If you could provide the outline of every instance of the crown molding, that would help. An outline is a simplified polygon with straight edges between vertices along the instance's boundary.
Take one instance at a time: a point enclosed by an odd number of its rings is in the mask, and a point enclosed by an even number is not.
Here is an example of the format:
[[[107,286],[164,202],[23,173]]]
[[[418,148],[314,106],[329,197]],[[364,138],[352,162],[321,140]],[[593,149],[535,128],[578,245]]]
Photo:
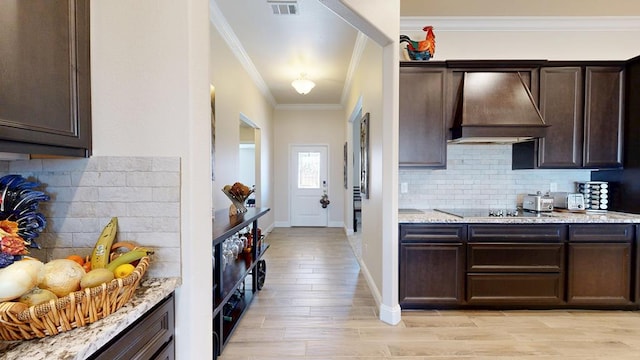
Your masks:
[[[366,35],[359,31],[358,32],[352,54],[343,89],[341,97],[341,103],[344,104],[346,103],[352,83],[355,72],[359,64],[366,45],[368,39]]]
[[[241,64],[265,98],[274,108],[277,104],[266,83],[257,70],[255,66],[246,52],[224,16],[215,1],[209,1],[209,19],[211,24],[216,28],[235,56]]]
[[[344,106],[341,104],[279,104],[275,106],[276,110],[323,110],[329,110],[333,111],[338,110],[344,110]]]
[[[485,16],[425,16],[413,17],[404,16],[400,20],[400,32],[413,31],[419,31],[426,25],[432,25],[436,31],[559,31],[640,31],[640,16]]]

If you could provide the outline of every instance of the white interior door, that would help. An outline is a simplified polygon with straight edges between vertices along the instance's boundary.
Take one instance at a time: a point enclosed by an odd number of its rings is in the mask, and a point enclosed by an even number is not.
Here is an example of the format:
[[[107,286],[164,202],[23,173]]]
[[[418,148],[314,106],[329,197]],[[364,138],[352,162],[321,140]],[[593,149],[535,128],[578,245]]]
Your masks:
[[[292,146],[290,167],[290,192],[291,196],[290,213],[290,220],[291,226],[302,226],[325,227],[328,225],[328,208],[323,208],[320,199],[326,190],[328,194],[327,173],[327,146],[317,145],[297,145]]]

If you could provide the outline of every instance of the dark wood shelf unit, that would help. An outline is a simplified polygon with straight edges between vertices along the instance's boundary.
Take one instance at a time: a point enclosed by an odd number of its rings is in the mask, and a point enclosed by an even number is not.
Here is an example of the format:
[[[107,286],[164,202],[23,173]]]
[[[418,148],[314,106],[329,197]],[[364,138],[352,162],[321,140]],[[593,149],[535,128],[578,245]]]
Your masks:
[[[223,306],[227,303],[233,294],[234,290],[238,288],[243,282],[246,276],[255,266],[257,261],[260,259],[253,261],[247,253],[243,253],[233,264],[228,264],[222,274],[223,278],[222,282],[216,285],[220,285],[221,289],[221,294],[225,294],[225,297],[215,298],[214,296],[214,313],[219,312]],[[259,254],[263,254],[267,249],[269,245],[263,245]]]
[[[258,219],[268,212],[270,208],[248,208],[246,213],[230,216],[227,208],[216,211],[213,222],[212,240],[214,251],[214,263],[213,274],[214,282],[212,287],[213,295],[213,324],[214,360],[220,354],[227,343],[236,326],[244,315],[251,303],[256,292],[260,290],[258,282],[258,264],[265,261],[261,259],[268,248],[268,244],[262,243],[258,233]],[[235,262],[226,265],[225,269],[221,269],[222,259],[222,242],[249,225],[252,225],[252,243],[251,252],[244,252],[239,255]],[[231,311],[225,308],[231,306]]]

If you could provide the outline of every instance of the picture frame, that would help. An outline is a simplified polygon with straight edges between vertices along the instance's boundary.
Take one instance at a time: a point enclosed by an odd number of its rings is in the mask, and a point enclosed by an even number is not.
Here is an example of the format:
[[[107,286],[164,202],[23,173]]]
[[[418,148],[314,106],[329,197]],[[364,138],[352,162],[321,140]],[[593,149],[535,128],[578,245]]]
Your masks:
[[[348,164],[348,149],[347,142],[344,143],[343,154],[343,181],[344,189],[348,189],[347,162]]]
[[[210,116],[211,124],[211,180],[215,182],[215,124],[215,87],[210,83],[210,95],[211,117]]]
[[[370,113],[365,113],[361,120],[360,125],[360,190],[362,198],[369,199],[369,131]]]

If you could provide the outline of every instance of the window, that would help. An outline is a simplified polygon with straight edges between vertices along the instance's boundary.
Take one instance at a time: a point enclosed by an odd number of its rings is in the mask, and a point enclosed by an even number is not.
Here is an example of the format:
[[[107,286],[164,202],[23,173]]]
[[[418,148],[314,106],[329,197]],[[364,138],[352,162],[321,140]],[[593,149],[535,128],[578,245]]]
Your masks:
[[[320,162],[321,156],[320,152],[300,152],[298,155],[298,188],[303,189],[316,189],[320,188]]]

